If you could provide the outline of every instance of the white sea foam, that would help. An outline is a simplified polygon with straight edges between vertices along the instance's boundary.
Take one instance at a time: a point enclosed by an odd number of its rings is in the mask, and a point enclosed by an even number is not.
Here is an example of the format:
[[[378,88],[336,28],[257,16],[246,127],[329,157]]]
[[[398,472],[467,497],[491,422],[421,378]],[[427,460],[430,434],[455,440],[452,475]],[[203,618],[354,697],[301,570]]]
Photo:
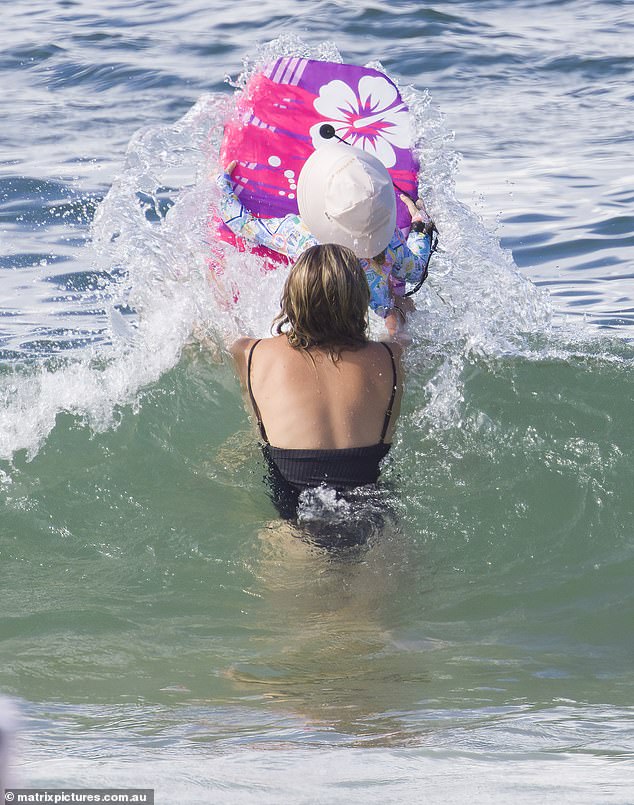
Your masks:
[[[0,457],[8,458],[22,448],[32,458],[51,431],[60,412],[75,414],[96,431],[116,425],[119,407],[135,403],[141,388],[153,383],[178,362],[182,349],[190,340],[219,351],[237,334],[266,335],[278,307],[285,270],[266,271],[259,260],[226,248],[222,270],[209,270],[210,246],[209,211],[216,197],[215,177],[223,124],[233,108],[233,94],[203,95],[186,116],[168,125],[142,129],[130,140],[123,169],[97,211],[92,228],[92,250],[95,267],[113,278],[101,291],[108,311],[109,344],[54,366],[39,366],[0,378]],[[412,346],[407,357],[410,372],[432,371],[419,412],[432,411],[435,424],[455,424],[460,420],[461,374],[464,364],[474,356],[486,358],[528,350],[526,336],[546,333],[551,326],[551,308],[547,297],[518,272],[509,253],[503,250],[478,216],[456,198],[454,184],[458,158],[441,114],[427,92],[408,86],[401,89],[411,111],[421,165],[421,190],[440,231],[440,250],[432,259],[429,280],[415,299],[419,309],[411,318]],[[277,55],[298,55],[342,61],[333,44],[327,42],[312,49],[293,37],[284,37],[261,48],[234,85],[238,94],[252,72]],[[372,316],[371,332],[380,336],[383,322]]]

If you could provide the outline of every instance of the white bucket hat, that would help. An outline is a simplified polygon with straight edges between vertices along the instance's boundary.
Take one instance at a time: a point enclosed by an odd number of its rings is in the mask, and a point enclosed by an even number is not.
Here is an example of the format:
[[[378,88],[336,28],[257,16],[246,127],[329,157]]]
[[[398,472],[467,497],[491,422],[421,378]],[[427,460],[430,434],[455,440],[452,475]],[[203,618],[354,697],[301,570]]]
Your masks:
[[[367,152],[343,143],[328,143],[315,150],[304,164],[298,180],[297,196],[300,215],[311,232],[320,243],[332,243],[350,248],[359,258],[370,258],[376,256],[386,248],[393,236],[396,224],[396,203],[393,185],[389,174],[382,162]]]

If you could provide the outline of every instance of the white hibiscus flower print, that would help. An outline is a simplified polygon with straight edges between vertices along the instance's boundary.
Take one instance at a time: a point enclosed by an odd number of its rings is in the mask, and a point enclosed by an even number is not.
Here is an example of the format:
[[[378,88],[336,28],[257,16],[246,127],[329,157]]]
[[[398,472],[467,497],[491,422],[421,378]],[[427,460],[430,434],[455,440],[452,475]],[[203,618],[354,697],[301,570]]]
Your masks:
[[[334,80],[322,86],[314,104],[315,110],[326,119],[310,128],[310,133],[315,147],[319,147],[325,141],[318,131],[326,122],[334,128],[337,136],[354,146],[359,147],[375,156],[389,169],[397,163],[394,148],[407,149],[410,145],[410,130],[409,115],[405,104],[399,100],[396,88],[385,78],[378,76],[365,76],[360,79],[356,93],[349,85],[340,80]]]

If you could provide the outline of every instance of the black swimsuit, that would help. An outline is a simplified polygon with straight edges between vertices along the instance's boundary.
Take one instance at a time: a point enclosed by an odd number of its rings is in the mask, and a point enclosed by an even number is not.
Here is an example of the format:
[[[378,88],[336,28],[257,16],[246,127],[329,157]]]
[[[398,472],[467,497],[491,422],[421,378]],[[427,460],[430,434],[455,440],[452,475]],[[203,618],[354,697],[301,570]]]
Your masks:
[[[262,450],[268,466],[270,486],[274,503],[283,519],[292,519],[296,517],[299,494],[304,490],[324,485],[341,491],[376,483],[380,474],[380,461],[389,453],[390,445],[384,441],[390,422],[397,389],[397,373],[393,352],[386,343],[380,341],[390,354],[393,376],[392,392],[386,412],[379,442],[371,446],[334,449],[289,449],[272,446],[269,442],[259,409],[253,394],[251,382],[252,354],[259,341],[254,342],[249,352],[247,371],[247,388],[256,417],[262,441]]]

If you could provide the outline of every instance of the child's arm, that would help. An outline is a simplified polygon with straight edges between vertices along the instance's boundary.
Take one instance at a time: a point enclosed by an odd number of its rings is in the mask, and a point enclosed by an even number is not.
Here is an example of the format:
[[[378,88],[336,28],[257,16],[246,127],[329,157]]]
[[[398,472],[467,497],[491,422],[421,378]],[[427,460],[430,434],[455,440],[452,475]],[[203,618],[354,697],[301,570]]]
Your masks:
[[[402,339],[406,320],[406,313],[414,307],[408,298],[402,299],[394,297],[391,286],[391,279],[384,264],[378,264],[374,261],[362,259],[361,264],[364,269],[370,290],[370,308],[385,321],[385,325],[390,337]]]
[[[431,234],[412,230],[406,240],[401,231],[397,229],[389,247],[393,252],[393,264],[391,273],[394,279],[393,288],[396,295],[402,296],[405,291],[405,282],[416,283],[426,279],[428,262],[431,249]]]
[[[282,218],[258,218],[242,205],[234,191],[231,175],[236,161],[228,165],[226,171],[217,177],[217,184],[221,191],[219,206],[220,217],[232,232],[252,242],[272,249],[293,259],[317,242],[298,216],[290,214]]]
[[[416,202],[407,196],[403,194],[399,197],[405,203],[412,218],[412,227],[406,241],[399,229],[390,244],[394,254],[394,262],[392,273],[394,280],[393,287],[394,293],[398,296],[402,296],[405,291],[405,282],[416,283],[426,280],[427,274],[427,268],[432,245],[432,236],[435,226],[425,208],[424,202],[420,199]]]

